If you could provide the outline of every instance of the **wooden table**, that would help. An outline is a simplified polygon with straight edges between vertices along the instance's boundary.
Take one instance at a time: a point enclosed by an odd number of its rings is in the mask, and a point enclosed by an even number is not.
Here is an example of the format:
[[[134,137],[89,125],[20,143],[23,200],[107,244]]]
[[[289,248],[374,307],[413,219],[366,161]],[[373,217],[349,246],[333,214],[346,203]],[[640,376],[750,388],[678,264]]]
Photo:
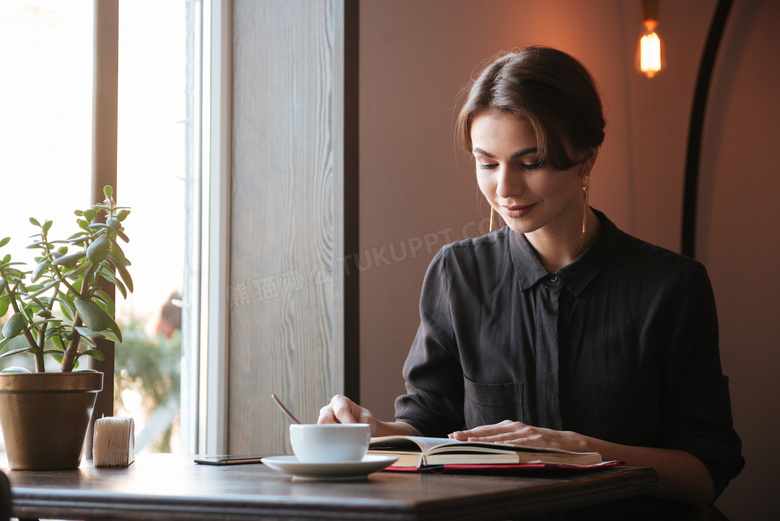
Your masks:
[[[567,510],[651,492],[659,488],[656,472],[649,468],[614,467],[591,471],[544,473],[529,471],[521,476],[449,475],[385,472],[371,474],[364,482],[322,482],[300,481],[259,464],[218,467],[195,464],[189,456],[158,454],[139,457],[129,468],[94,468],[90,462],[83,462],[80,469],[69,471],[6,471],[12,486],[12,515],[21,519],[47,518],[97,520],[246,520],[251,519],[434,520],[530,518],[537,516],[549,519]]]

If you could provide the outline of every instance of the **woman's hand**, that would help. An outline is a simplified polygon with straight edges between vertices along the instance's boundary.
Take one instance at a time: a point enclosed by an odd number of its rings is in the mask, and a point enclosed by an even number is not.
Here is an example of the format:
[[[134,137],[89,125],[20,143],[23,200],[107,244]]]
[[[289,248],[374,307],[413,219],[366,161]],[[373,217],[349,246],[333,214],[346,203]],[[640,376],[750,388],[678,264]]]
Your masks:
[[[623,445],[608,442],[569,431],[559,431],[527,425],[520,422],[506,420],[499,423],[451,433],[448,437],[464,441],[482,441],[512,444],[533,447],[550,447],[579,452],[596,451],[606,460],[619,460],[628,465],[653,467],[659,476],[663,488],[656,495],[701,506],[709,505],[714,500],[714,489],[711,475],[702,462],[692,455],[681,450]]]
[[[321,424],[334,423],[368,423],[371,427],[371,436],[386,436],[398,434],[403,435],[420,435],[420,432],[410,425],[403,422],[384,422],[376,419],[373,414],[369,410],[358,405],[350,399],[342,395],[335,395],[329,404],[321,408],[317,423]]]
[[[570,431],[559,431],[551,429],[536,427],[515,421],[505,420],[496,424],[486,425],[463,431],[452,432],[448,437],[463,441],[481,441],[510,444],[534,447],[548,447],[574,451],[586,451],[585,440],[581,435]]]
[[[342,395],[335,395],[331,400],[329,404],[321,408],[317,423],[321,424],[334,423],[366,423],[371,425],[372,436],[376,429],[376,420],[370,411],[358,405],[350,399]]]

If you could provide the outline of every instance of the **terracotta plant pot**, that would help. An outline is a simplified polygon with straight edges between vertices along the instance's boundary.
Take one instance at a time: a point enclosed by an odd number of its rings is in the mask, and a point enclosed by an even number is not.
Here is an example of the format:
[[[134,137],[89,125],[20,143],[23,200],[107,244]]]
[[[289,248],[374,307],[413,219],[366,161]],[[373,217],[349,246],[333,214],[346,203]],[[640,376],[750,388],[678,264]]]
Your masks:
[[[0,424],[3,433],[9,465],[12,470],[48,470],[77,468],[80,463],[86,434],[98,392],[103,388],[103,372],[67,372],[63,373],[26,373],[0,374]]]

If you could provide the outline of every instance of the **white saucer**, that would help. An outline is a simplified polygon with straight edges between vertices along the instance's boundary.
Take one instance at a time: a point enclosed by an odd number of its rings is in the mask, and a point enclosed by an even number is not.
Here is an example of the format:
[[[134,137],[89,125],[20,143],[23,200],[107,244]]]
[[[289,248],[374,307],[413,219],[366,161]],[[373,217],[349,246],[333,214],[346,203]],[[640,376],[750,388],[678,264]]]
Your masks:
[[[398,458],[391,456],[367,455],[361,461],[337,463],[300,463],[294,455],[262,457],[262,463],[275,470],[291,475],[296,479],[324,481],[346,481],[366,479],[369,474],[383,469],[395,462]]]

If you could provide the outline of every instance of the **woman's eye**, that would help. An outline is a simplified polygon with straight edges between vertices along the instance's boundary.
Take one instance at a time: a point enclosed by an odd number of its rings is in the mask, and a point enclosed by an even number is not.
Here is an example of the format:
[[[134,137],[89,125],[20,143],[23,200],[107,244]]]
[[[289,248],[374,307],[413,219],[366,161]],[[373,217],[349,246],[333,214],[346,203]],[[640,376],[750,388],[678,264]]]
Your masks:
[[[533,162],[521,161],[517,161],[515,164],[515,168],[527,170],[533,170],[542,167],[542,162],[537,160]],[[499,163],[486,163],[481,161],[477,161],[477,168],[481,170],[491,170],[495,169],[499,167]]]
[[[532,163],[530,163],[524,162],[520,164],[520,167],[527,170],[533,170],[538,168],[542,166],[542,165],[541,161],[536,161]]]

